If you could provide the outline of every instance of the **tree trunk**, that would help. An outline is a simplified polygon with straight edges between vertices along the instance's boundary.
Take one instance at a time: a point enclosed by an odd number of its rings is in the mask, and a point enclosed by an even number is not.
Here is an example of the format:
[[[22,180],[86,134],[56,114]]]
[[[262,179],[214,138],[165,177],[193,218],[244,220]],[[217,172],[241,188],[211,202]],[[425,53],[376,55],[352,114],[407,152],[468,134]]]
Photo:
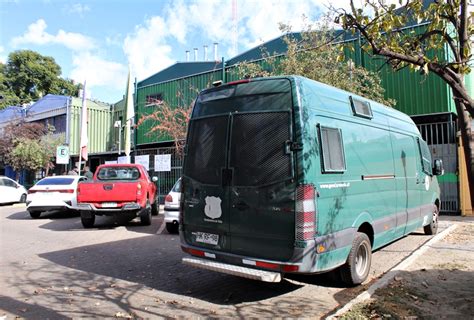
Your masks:
[[[474,147],[474,142],[472,132],[472,120],[469,114],[466,110],[466,106],[462,102],[455,98],[457,111],[459,119],[459,126],[461,133],[461,137],[463,145],[465,161],[466,162],[468,183],[470,187],[470,194],[471,204],[474,205],[474,159],[473,155]]]

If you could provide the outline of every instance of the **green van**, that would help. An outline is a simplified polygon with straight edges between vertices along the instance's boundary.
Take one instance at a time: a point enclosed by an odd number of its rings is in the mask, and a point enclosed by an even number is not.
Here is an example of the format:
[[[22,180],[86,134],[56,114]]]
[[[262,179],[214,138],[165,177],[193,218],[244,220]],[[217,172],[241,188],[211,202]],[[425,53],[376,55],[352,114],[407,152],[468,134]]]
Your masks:
[[[184,263],[197,267],[264,281],[279,282],[284,273],[323,273],[340,267],[341,278],[350,285],[362,283],[367,277],[370,270],[372,251],[402,237],[420,227],[428,234],[436,234],[440,201],[440,191],[436,176],[443,173],[442,160],[435,160],[433,168],[430,152],[413,121],[405,114],[351,93],[300,76],[285,76],[237,81],[202,91],[196,100],[189,125],[185,151],[180,217],[180,234],[182,250],[193,256],[183,258]]]

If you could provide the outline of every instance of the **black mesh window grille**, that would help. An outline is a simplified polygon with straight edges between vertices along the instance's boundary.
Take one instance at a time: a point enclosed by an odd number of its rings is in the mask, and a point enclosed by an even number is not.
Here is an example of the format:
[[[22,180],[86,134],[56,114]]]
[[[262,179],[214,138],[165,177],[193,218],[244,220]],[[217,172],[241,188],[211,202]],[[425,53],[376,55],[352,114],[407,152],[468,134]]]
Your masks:
[[[258,186],[285,180],[291,177],[291,160],[290,155],[285,152],[285,145],[286,141],[290,140],[290,112],[276,112],[274,113],[260,113],[236,114],[233,119],[230,156],[230,168],[234,169],[233,180],[233,185],[238,186]]]
[[[195,179],[201,183],[217,185],[221,183],[221,171],[225,166],[226,144],[227,127],[228,123],[228,116],[223,117],[217,117],[194,120],[190,121],[189,134],[190,138],[188,142],[187,157],[184,170],[184,174]]]

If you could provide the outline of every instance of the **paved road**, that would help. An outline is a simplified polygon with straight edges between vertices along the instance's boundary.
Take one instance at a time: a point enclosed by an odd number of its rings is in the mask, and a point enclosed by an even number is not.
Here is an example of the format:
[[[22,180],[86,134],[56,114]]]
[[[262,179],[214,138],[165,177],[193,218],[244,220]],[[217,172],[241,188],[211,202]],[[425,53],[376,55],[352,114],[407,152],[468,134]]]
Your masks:
[[[85,317],[92,318],[115,317],[151,318],[164,317],[263,317],[322,317],[354,297],[368,285],[348,289],[328,275],[308,276],[290,276],[279,284],[264,283],[192,268],[181,264],[182,253],[179,246],[179,237],[163,231],[163,215],[153,217],[152,226],[144,227],[133,221],[124,225],[118,225],[108,218],[98,219],[99,228],[84,230],[76,214],[47,214],[33,221],[25,211],[24,206],[0,206],[0,318],[5,315],[11,320],[16,316],[34,319],[55,319],[69,317]],[[387,271],[430,238],[416,232],[374,253],[371,275],[372,279]]]

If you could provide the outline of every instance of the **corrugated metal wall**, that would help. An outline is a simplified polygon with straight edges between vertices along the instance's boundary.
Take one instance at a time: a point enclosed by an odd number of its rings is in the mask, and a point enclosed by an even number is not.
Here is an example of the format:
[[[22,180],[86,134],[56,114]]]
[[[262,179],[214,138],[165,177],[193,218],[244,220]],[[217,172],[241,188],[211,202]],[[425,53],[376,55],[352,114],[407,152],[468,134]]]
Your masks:
[[[96,153],[108,151],[110,130],[113,130],[113,123],[111,123],[111,110],[104,108],[88,107],[88,153]],[[80,129],[81,107],[73,104],[70,108],[70,118],[69,122],[70,126],[70,144],[69,146],[71,155],[76,155],[79,153],[80,137]]]

